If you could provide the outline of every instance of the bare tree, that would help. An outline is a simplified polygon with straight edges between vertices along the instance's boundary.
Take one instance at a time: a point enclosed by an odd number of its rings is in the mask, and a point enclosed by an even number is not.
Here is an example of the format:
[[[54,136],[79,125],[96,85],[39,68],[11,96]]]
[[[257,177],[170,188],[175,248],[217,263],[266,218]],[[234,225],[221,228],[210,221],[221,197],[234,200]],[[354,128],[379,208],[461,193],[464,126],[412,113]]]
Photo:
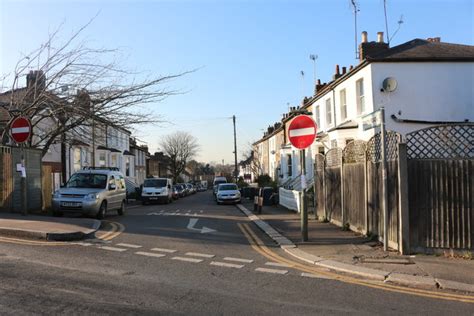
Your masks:
[[[2,117],[8,116],[12,119],[19,114],[31,118],[33,135],[28,146],[42,149],[44,156],[52,144],[70,142],[79,136],[82,141],[89,143],[95,139],[94,127],[101,124],[120,128],[133,129],[137,124],[158,123],[161,119],[145,108],[146,104],[155,104],[172,95],[181,93],[163,86],[173,80],[189,72],[170,75],[152,76],[123,69],[119,60],[119,51],[114,49],[96,48],[88,47],[85,42],[80,41],[80,35],[92,20],[59,45],[58,35],[60,28],[50,35],[47,41],[38,48],[18,61],[14,69],[6,78],[11,78],[9,90],[0,94],[0,113]],[[8,143],[9,123],[3,122],[2,144]],[[28,86],[18,89],[19,81],[26,79]]]
[[[194,158],[198,152],[199,146],[196,138],[190,134],[186,132],[178,131],[165,137],[160,144],[161,149],[166,155],[170,157],[170,171],[173,177],[173,181],[177,181],[178,177],[186,170],[187,162]]]

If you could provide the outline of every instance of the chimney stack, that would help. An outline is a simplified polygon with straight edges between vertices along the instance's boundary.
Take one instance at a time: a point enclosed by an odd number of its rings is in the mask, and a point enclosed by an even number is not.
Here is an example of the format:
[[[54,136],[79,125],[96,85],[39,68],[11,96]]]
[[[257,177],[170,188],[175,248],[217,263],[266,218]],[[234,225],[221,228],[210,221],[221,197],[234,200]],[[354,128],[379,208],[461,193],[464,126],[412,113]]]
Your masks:
[[[335,80],[339,78],[341,76],[339,66],[340,65],[336,64],[335,71],[335,73],[333,77],[333,80]]]
[[[383,42],[383,32],[378,32],[377,35],[377,42],[368,42],[367,39],[367,32],[363,31],[365,32],[362,32],[362,41],[360,45],[359,46],[359,58],[360,62],[364,61],[366,59],[371,57],[375,57],[381,53],[389,49],[389,48],[388,44]]]
[[[347,69],[345,68],[347,67],[342,67],[342,75],[346,74]]]
[[[38,90],[36,91],[44,90],[46,87],[46,78],[42,70],[38,70],[34,71],[32,69],[26,77],[27,84],[27,88],[30,88]]]
[[[377,43],[384,43],[383,38],[383,34],[385,33],[381,32],[377,32]]]

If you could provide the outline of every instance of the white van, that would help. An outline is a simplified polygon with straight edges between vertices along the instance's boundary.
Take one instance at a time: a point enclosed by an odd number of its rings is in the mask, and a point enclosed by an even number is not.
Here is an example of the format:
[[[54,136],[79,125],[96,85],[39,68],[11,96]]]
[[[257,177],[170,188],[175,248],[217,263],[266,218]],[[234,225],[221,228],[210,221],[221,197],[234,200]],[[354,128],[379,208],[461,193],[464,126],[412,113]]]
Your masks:
[[[148,178],[144,180],[142,187],[141,200],[144,205],[150,202],[156,202],[171,203],[173,200],[173,184],[172,179],[166,178]]]
[[[216,176],[213,181],[213,192],[214,196],[216,195],[217,191],[218,185],[223,183],[227,183],[227,181],[226,177],[222,176]]]

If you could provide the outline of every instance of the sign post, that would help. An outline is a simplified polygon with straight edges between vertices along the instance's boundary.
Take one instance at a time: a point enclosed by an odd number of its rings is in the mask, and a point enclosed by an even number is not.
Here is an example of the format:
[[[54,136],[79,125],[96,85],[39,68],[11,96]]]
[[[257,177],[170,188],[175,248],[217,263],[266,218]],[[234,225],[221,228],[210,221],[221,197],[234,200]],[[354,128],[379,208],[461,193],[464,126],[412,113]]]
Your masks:
[[[22,215],[27,215],[27,198],[26,175],[26,166],[24,154],[24,150],[22,144],[28,140],[31,134],[31,125],[30,120],[24,117],[21,116],[14,118],[10,125],[10,133],[11,137],[14,141],[20,145],[21,153],[21,167],[17,168],[20,173],[21,171],[21,203]]]
[[[306,201],[306,181],[305,177],[306,173],[306,168],[305,149],[309,147],[313,143],[316,136],[317,127],[314,121],[310,116],[304,115],[298,115],[291,121],[288,131],[289,139],[292,145],[300,150],[301,178],[301,184],[302,188],[300,206],[302,241],[308,241],[308,215]]]

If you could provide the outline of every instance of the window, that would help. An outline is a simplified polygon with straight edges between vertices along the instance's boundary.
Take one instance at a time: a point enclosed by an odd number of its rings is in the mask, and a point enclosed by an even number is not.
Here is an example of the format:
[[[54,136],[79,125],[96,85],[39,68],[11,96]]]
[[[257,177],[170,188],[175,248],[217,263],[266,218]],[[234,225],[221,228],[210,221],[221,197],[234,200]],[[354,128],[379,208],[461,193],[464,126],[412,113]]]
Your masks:
[[[319,153],[324,155],[325,151],[324,147],[322,146],[318,146],[318,153]]]
[[[100,152],[99,155],[99,166],[102,167],[106,166],[106,153],[104,152]]]
[[[110,176],[109,181],[109,187],[110,189],[110,185],[116,185],[114,176]]]
[[[346,90],[344,89],[340,91],[340,105],[341,121],[342,121],[346,120],[347,116],[347,111],[346,94]]]
[[[318,130],[319,129],[321,125],[320,122],[320,108],[321,107],[317,106],[315,108],[315,119],[317,126]]]
[[[111,158],[111,167],[118,167],[117,162],[117,158],[116,154],[113,154]]]
[[[331,148],[337,148],[337,140],[331,140]]]
[[[79,148],[75,148],[74,151],[73,156],[74,154],[74,171],[77,171],[81,169],[81,149]]]
[[[356,86],[357,106],[357,113],[360,114],[364,113],[365,111],[365,101],[364,90],[363,79],[361,79],[356,82]]]
[[[126,159],[126,176],[130,176],[130,159],[128,156]]]
[[[332,113],[331,98],[330,98],[326,100],[326,124],[327,126],[332,125]]]
[[[288,177],[291,177],[292,175],[292,158],[291,154],[287,154],[287,171]]]

